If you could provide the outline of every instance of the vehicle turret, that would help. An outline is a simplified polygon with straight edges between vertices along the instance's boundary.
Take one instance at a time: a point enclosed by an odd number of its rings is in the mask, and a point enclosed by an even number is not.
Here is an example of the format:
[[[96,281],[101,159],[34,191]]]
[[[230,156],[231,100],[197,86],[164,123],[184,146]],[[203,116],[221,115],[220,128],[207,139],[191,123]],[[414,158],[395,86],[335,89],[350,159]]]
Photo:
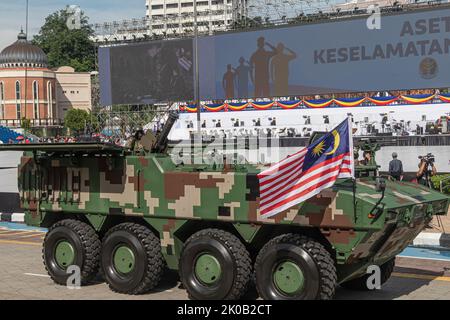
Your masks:
[[[176,121],[178,120],[179,116],[175,111],[172,111],[168,113],[168,117],[162,129],[157,135],[155,142],[155,143],[152,148],[152,152],[160,153],[164,153],[167,149],[168,141],[168,136],[170,133]]]

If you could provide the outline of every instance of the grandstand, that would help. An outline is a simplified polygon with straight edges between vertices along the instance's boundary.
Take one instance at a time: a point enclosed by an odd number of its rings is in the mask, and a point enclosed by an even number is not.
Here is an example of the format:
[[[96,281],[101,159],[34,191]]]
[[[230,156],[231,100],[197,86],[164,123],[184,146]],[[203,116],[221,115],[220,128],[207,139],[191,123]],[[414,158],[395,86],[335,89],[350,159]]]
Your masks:
[[[1,126],[0,127],[0,141],[3,143],[7,143],[11,141],[11,140],[15,142],[20,135],[14,131],[8,128]]]
[[[450,108],[448,94],[440,93],[428,94],[389,96],[319,99],[308,100],[303,99],[276,101],[242,102],[215,104],[203,104],[202,109],[202,130],[203,136],[208,137],[212,136],[230,138],[235,137],[252,137],[264,135],[269,135],[273,137],[307,137],[314,131],[329,130],[347,117],[352,116],[356,136],[410,136],[417,135],[446,134],[450,133],[449,124]],[[174,140],[186,140],[196,129],[196,107],[187,105],[180,107],[181,117],[170,138]]]

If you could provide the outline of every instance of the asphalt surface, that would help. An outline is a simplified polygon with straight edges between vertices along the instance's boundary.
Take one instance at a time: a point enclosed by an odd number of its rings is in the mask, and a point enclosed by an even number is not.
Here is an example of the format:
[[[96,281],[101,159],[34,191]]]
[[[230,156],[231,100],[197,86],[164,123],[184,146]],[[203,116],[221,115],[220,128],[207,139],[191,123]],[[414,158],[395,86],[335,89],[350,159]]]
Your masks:
[[[98,299],[143,300],[180,300],[187,299],[187,294],[180,286],[176,273],[172,272],[167,272],[162,282],[154,292],[139,296],[130,296],[114,293],[108,287],[99,277],[94,284],[78,289],[68,289],[67,287],[55,285],[48,276],[42,263],[41,254],[42,242],[46,231],[29,229],[24,230],[12,229],[0,225],[0,293],[0,300],[26,299],[73,300]],[[381,300],[408,299],[432,300],[439,299],[450,300],[450,254],[446,252],[441,253],[423,249],[410,249],[405,253],[408,257],[398,257],[394,273],[390,280],[379,290],[368,292],[357,292],[339,288],[335,298],[341,300],[345,299],[366,300],[377,299]],[[255,298],[250,293],[249,299]]]

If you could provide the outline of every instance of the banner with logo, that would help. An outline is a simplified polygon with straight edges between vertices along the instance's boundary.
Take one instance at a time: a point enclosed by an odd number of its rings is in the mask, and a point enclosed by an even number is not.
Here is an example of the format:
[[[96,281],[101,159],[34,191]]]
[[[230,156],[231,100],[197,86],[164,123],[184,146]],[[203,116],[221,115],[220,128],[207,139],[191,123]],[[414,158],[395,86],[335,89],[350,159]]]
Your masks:
[[[377,24],[367,17],[327,21],[301,25],[289,25],[244,32],[232,32],[200,37],[198,54],[199,68],[200,98],[204,100],[231,100],[235,99],[308,96],[306,104],[316,108],[326,107],[328,103],[315,95],[349,92],[372,92],[450,87],[450,6],[439,6],[433,9],[393,14],[386,16],[382,15]],[[104,47],[99,48],[99,66],[102,104],[147,104],[170,101],[191,102],[194,98],[195,57],[192,39],[174,39]],[[360,100],[342,101],[342,106],[357,106]],[[271,105],[257,104],[253,108],[266,109]],[[240,105],[230,105],[231,109],[240,109]],[[391,103],[379,100],[380,103]]]
[[[441,7],[431,10],[410,12],[387,16],[381,15],[379,22],[380,29],[368,29],[379,26],[367,22],[367,17],[326,22],[306,25],[280,27],[249,32],[227,33],[200,39],[200,73],[201,93],[202,99],[228,99],[266,97],[277,97],[346,92],[361,92],[434,88],[447,88],[450,84],[450,10]],[[353,101],[348,104],[359,102]]]

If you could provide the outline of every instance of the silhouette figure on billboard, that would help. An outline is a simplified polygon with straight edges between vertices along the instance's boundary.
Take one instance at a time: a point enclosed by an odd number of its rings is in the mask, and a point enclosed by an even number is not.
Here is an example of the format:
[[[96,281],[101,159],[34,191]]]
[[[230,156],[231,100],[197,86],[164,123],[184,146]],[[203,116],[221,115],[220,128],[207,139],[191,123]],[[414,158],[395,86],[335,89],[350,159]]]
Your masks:
[[[279,97],[280,96],[285,96],[289,95],[289,62],[297,58],[297,54],[289,48],[285,47],[283,43],[279,43],[276,48],[276,55],[272,58],[270,66],[271,78],[274,85],[274,95]]]
[[[246,58],[242,57],[239,59],[239,63],[240,63],[238,67],[234,69],[236,74],[237,81],[238,97],[241,98],[245,98],[249,97],[249,91],[248,87],[249,81],[249,76],[252,83],[254,83],[254,82],[252,69],[249,62],[244,59]]]
[[[269,64],[270,60],[276,53],[276,48],[270,44],[266,42],[264,37],[260,37],[257,41],[257,49],[251,57],[250,61],[250,65],[254,71],[254,80],[255,88],[254,97],[270,97],[269,71]],[[268,46],[272,51],[266,51],[264,46]]]
[[[225,91],[225,95],[227,99],[230,99],[234,98],[234,93],[235,81],[236,73],[234,72],[231,64],[227,64],[227,70],[223,77],[222,84],[224,91]]]

